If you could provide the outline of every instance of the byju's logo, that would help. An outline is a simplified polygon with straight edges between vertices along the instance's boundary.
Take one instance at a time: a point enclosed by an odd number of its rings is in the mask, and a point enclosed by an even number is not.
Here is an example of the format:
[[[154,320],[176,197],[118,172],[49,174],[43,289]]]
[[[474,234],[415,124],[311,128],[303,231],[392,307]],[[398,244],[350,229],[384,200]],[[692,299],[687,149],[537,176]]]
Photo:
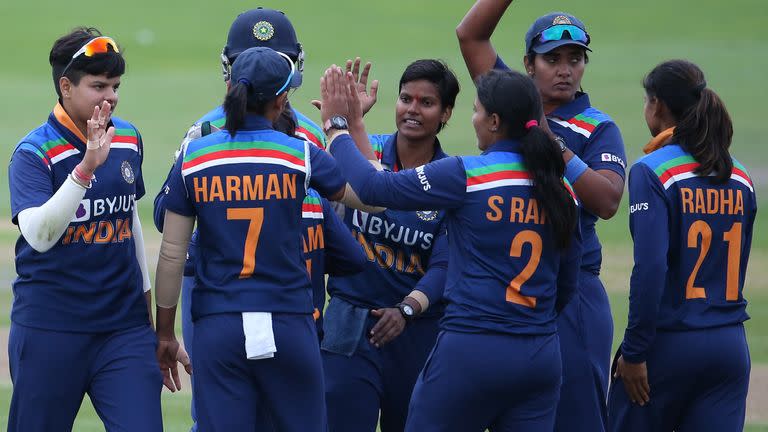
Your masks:
[[[71,222],[80,222],[85,221],[90,219],[91,215],[91,203],[90,199],[83,199],[80,203]]]

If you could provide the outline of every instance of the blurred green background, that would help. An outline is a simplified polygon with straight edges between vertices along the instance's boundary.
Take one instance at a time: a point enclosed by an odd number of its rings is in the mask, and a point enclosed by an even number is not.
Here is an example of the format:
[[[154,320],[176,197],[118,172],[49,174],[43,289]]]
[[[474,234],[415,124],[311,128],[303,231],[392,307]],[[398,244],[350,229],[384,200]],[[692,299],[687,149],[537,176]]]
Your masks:
[[[225,90],[218,61],[230,23],[239,12],[261,5],[284,10],[293,22],[307,55],[303,87],[292,97],[293,106],[313,118],[319,117],[308,101],[318,96],[318,77],[327,66],[359,55],[374,63],[373,76],[381,81],[378,105],[366,118],[369,132],[391,132],[394,127],[394,105],[400,73],[409,62],[418,58],[442,58],[454,69],[463,84],[451,122],[440,137],[449,154],[476,153],[475,139],[470,120],[474,90],[458,51],[454,28],[473,2],[454,0],[391,0],[384,2],[337,0],[321,2],[308,0],[200,2],[134,0],[117,5],[76,0],[65,2],[33,1],[0,3],[0,158],[7,161],[17,140],[45,120],[56,99],[47,59],[52,42],[78,24],[95,26],[118,41],[129,64],[120,91],[118,115],[133,122],[142,132],[145,145],[144,176],[148,194],[140,203],[152,269],[156,260],[159,237],[150,223],[152,198],[162,183],[175,150],[188,125],[221,101]],[[699,64],[707,75],[708,85],[720,94],[729,108],[735,129],[732,153],[749,168],[760,196],[768,189],[768,153],[762,149],[768,63],[768,34],[763,27],[768,15],[766,0],[697,0],[625,2],[598,0],[536,2],[523,0],[515,2],[500,24],[492,41],[509,66],[519,67],[523,52],[523,36],[529,24],[538,16],[554,10],[566,10],[583,19],[592,38],[590,61],[582,84],[596,106],[612,116],[622,130],[630,162],[637,158],[649,137],[642,115],[642,76],[656,64],[670,58],[687,58]],[[748,331],[753,363],[748,430],[768,430],[768,388],[768,235],[763,228],[768,217],[764,211],[758,215],[745,294],[750,301]],[[626,321],[627,283],[632,261],[625,204],[614,219],[598,224],[605,255],[603,277],[611,296],[616,326],[615,339],[620,341]],[[13,246],[19,231],[11,224],[6,171],[0,178],[0,340],[6,341],[11,299],[10,285],[15,275]],[[188,427],[187,409],[189,394],[165,395],[166,431],[182,431]],[[0,375],[0,423],[4,424],[10,399],[10,382],[4,358]],[[86,402],[74,430],[102,430],[102,426]]]

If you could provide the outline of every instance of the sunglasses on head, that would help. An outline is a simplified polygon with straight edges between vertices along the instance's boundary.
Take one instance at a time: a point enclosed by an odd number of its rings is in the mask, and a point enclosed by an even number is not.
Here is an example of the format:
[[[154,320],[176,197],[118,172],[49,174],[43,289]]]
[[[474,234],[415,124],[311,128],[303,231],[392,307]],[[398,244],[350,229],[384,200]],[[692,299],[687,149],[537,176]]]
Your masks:
[[[101,36],[90,40],[77,51],[73,55],[71,59],[65,67],[60,76],[64,76],[67,71],[72,64],[79,56],[84,55],[87,57],[92,57],[97,54],[101,54],[109,52],[109,47],[111,47],[113,52],[118,53],[120,52],[116,43],[111,37]]]
[[[552,41],[558,41],[564,39],[568,39],[586,44],[588,44],[590,40],[589,35],[582,29],[574,25],[555,25],[546,29],[539,34],[539,39],[540,43],[544,43]],[[565,32],[568,32],[568,36],[564,38]]]

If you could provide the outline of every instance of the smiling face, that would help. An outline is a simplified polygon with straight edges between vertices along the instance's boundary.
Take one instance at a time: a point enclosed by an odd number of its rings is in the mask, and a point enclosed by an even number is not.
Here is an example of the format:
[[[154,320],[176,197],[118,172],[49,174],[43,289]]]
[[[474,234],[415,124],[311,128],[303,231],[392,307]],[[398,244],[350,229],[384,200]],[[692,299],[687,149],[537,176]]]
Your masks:
[[[443,107],[438,90],[435,84],[427,80],[416,80],[402,84],[395,110],[398,135],[411,140],[421,140],[435,137],[442,123],[447,122],[451,111],[450,107]]]
[[[76,86],[67,78],[62,78],[60,81],[63,105],[72,120],[78,125],[83,124],[92,116],[95,106],[100,105],[105,100],[110,103],[112,112],[114,113],[118,100],[118,91],[121,81],[121,77],[119,76],[108,78],[107,74],[99,75],[94,75],[84,74]]]
[[[549,52],[536,55],[533,64],[529,62],[528,57],[524,58],[526,69],[533,78],[542,98],[543,104],[558,106],[572,101],[575,97],[576,92],[580,89],[586,63],[585,49],[576,45],[563,45]]]

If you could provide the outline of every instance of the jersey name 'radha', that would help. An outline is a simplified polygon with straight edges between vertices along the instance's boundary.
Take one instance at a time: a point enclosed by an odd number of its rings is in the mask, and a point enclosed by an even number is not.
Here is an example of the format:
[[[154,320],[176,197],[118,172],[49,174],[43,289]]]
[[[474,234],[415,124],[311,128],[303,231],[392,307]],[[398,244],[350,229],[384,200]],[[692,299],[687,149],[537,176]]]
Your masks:
[[[193,177],[193,198],[198,203],[239,201],[296,199],[296,185],[297,175],[289,173],[278,174],[274,173],[265,175],[257,175],[223,176],[217,175]]]
[[[711,214],[732,215],[744,215],[744,201],[741,189],[732,189],[692,188],[680,187],[681,207],[683,213]]]

